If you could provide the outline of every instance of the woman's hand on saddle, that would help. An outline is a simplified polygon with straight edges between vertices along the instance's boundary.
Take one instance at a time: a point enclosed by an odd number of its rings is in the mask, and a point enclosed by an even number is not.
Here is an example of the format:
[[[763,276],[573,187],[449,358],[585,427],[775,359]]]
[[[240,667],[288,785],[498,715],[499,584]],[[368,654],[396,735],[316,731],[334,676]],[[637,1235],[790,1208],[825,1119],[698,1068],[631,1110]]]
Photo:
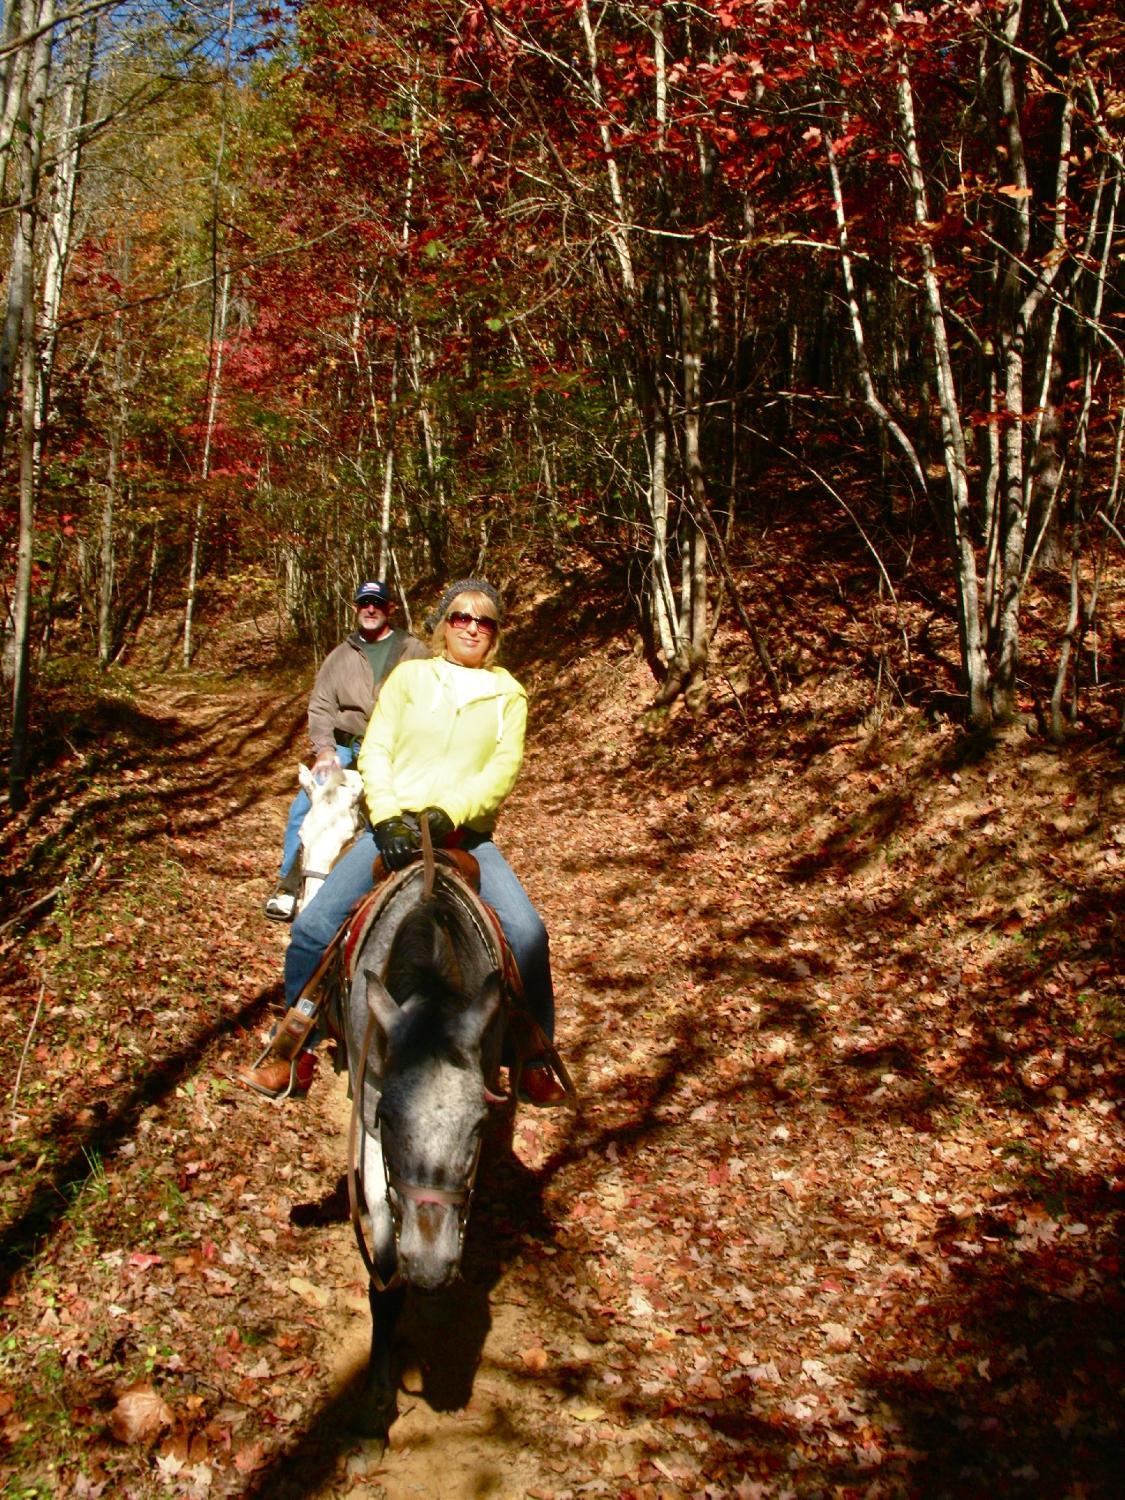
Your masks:
[[[451,834],[455,831],[455,825],[451,817],[440,807],[428,807],[422,811],[419,817],[425,820],[429,827],[432,844],[434,848],[442,847]]]
[[[420,835],[400,815],[374,825],[373,834],[384,863],[389,870],[396,871],[404,868],[420,847]]]

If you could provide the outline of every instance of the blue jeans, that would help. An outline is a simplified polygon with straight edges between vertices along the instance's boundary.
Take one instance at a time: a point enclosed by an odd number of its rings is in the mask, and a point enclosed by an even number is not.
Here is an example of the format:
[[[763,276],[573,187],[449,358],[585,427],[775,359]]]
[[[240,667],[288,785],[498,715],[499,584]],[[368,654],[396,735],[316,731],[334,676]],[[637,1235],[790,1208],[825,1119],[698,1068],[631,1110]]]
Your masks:
[[[279,872],[279,880],[284,878],[293,868],[299,855],[300,845],[299,835],[302,824],[310,808],[310,799],[302,786],[290,805],[283,843],[283,854]],[[346,768],[352,765],[355,753],[350,745],[336,745],[336,755],[342,767]]]
[[[528,1010],[550,1039],[554,1034],[554,1004],[547,929],[509,864],[488,835],[466,834],[463,846],[474,854],[480,865],[482,899],[494,909],[522,976]],[[287,1007],[293,1005],[321,959],[329,943],[356,903],[372,888],[372,867],[378,850],[371,830],[365,830],[346,854],[334,866],[309,906],[302,909],[292,925],[285,963],[285,990]]]

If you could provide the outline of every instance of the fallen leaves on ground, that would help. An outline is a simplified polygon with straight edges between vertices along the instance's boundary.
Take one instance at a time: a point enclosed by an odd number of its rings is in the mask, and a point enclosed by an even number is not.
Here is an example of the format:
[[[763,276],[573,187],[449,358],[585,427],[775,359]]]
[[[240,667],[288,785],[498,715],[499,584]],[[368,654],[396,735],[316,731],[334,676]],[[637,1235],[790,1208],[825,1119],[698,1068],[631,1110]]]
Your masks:
[[[652,726],[640,715],[650,687],[639,659],[588,654],[547,686],[529,669],[537,730],[500,839],[549,921],[559,996],[559,1039],[583,1096],[578,1114],[523,1111],[491,1141],[471,1221],[459,1318],[427,1334],[386,1456],[355,1436],[333,1362],[344,1330],[367,1328],[365,1285],[338,1191],[344,1155],[323,1075],[307,1101],[279,1108],[241,1092],[228,1076],[258,1049],[277,1007],[285,933],[262,919],[301,737],[304,689],[263,677],[260,688],[155,677],[126,726],[60,764],[67,813],[103,863],[26,933],[7,933],[10,1131],[0,1172],[4,1254],[0,1396],[3,1474],[77,1495],[254,1494],[401,1494],[436,1483],[453,1496],[487,1480],[496,1494],[666,1496],[1110,1495],[1120,1441],[1120,961],[1116,914],[1125,819],[1112,750],[1094,740],[1060,753],[1030,743],[973,758],[953,730],[903,710],[865,727],[846,684],[749,727],[732,709]],[[9,874],[46,833],[30,819],[4,832]],[[462,1366],[463,1382],[442,1396],[443,1364]],[[223,751],[233,740],[255,748],[245,764]],[[573,734],[576,711],[598,734]]]

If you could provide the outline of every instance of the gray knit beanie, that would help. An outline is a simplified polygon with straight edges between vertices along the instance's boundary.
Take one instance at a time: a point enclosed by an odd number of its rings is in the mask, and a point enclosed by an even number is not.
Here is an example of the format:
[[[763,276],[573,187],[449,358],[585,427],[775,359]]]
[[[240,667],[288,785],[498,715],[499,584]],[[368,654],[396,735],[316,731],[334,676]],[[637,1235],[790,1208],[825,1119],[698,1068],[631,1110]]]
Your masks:
[[[435,610],[425,621],[425,628],[433,631],[444,618],[453,600],[463,593],[476,593],[485,596],[493,603],[498,620],[502,620],[504,611],[501,597],[497,589],[487,581],[479,578],[465,578],[452,583],[445,591]]]

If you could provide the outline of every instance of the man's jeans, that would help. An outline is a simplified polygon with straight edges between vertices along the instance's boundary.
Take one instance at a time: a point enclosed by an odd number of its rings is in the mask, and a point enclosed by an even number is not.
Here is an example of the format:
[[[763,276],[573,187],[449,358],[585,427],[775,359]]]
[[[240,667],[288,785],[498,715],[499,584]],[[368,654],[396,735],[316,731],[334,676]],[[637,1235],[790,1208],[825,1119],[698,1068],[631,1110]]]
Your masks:
[[[528,1009],[550,1039],[554,1033],[554,1005],[547,930],[508,863],[488,835],[466,834],[463,846],[475,855],[481,868],[481,898],[494,909],[518,965],[523,982]],[[357,902],[372,888],[372,867],[378,850],[371,830],[365,830],[346,854],[337,862],[309,905],[302,909],[293,923],[285,963],[286,1004],[291,1007],[316,968],[332,938]]]
[[[279,872],[279,880],[283,880],[293,868],[298,857],[300,846],[299,833],[304,820],[310,809],[310,799],[302,786],[291,803],[283,841],[283,855]],[[355,753],[351,744],[343,745],[337,744],[336,754],[341,766],[346,768],[352,765]]]

